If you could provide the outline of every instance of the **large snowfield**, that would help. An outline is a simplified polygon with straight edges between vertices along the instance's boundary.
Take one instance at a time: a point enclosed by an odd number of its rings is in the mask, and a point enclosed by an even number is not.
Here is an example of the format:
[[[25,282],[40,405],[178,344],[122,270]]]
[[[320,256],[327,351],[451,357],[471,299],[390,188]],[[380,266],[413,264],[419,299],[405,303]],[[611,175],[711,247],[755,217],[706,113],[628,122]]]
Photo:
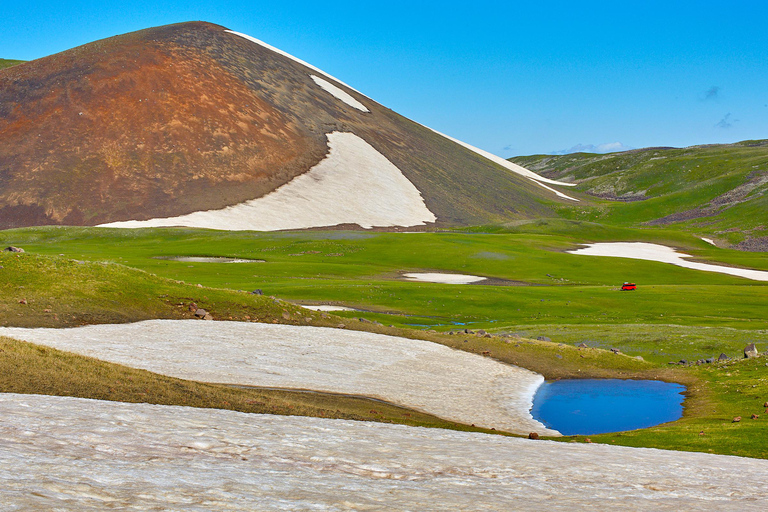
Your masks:
[[[360,510],[417,511],[588,510],[725,511],[764,510],[768,497],[768,461],[714,455],[586,444],[571,444],[365,422],[248,414],[219,410],[108,402],[64,397],[0,394],[0,509],[69,511],[114,510],[240,511],[297,510],[332,511]]]
[[[126,221],[103,224],[102,227],[136,228],[145,227],[178,226],[230,230],[248,230],[267,231],[332,226],[342,224],[359,224],[362,228],[422,225],[436,221],[436,217],[426,206],[420,192],[394,164],[361,138],[351,133],[334,132],[327,135],[330,154],[308,172],[295,178],[266,196],[218,210],[202,211],[176,217],[151,219],[143,221]]]
[[[532,418],[530,411],[534,394],[544,380],[542,376],[531,371],[430,342],[341,329],[238,322],[206,322],[198,320],[151,320],[131,324],[97,325],[65,329],[43,328],[0,328],[0,335],[40,344],[170,376],[206,382],[317,390],[373,397],[427,412],[446,419],[526,435],[533,431],[543,435],[560,435]]]

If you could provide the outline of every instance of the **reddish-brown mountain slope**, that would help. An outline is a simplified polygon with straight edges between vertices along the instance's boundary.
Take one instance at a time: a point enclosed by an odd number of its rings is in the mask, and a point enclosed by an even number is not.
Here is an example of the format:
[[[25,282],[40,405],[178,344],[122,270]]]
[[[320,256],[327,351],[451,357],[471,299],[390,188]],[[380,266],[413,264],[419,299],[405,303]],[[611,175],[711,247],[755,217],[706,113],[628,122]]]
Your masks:
[[[318,163],[328,153],[326,134],[335,131],[351,132],[363,138],[396,165],[419,190],[440,224],[473,224],[515,217],[549,215],[549,202],[557,200],[552,193],[344,87],[371,110],[364,113],[345,104],[318,87],[309,76],[318,72],[212,24],[197,22],[160,27],[98,41],[65,52],[0,71],[0,228],[48,224],[92,225],[123,220],[175,216],[202,210],[218,209],[265,195]]]

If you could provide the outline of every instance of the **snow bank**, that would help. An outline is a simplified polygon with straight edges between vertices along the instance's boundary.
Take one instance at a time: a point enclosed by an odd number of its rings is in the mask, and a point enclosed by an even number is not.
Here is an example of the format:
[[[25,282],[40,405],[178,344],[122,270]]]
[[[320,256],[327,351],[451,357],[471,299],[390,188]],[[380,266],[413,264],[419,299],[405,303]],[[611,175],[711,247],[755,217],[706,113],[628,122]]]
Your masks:
[[[340,510],[518,510],[522,511],[635,510],[763,510],[768,497],[768,461],[734,457],[588,444],[571,444],[394,425],[313,418],[255,415],[219,410],[107,402],[64,397],[0,394],[0,501],[7,510],[204,510],[209,511]]]
[[[327,81],[315,75],[309,75],[315,83],[327,92],[348,105],[357,109],[363,112],[370,112],[370,110],[346,92]]]
[[[202,211],[176,217],[151,219],[144,221],[127,221],[102,224],[101,227],[135,228],[144,227],[179,226],[231,230],[249,230],[268,231],[330,226],[341,224],[359,224],[362,228],[423,225],[436,220],[436,216],[427,208],[419,191],[394,164],[361,138],[351,133],[334,132],[327,135],[330,149],[328,156],[309,171],[265,196],[219,210]]]
[[[637,242],[618,242],[614,243],[602,243],[590,244],[583,248],[567,252],[581,255],[619,257],[652,261],[667,263],[690,269],[721,273],[759,281],[768,281],[768,272],[764,271],[729,267],[688,261],[684,259],[693,257],[683,253],[679,253],[672,248],[656,244]]]
[[[440,283],[445,284],[469,284],[486,280],[486,278],[477,276],[458,274],[436,273],[403,273],[404,277],[409,280],[424,282]]]
[[[545,380],[539,374],[490,359],[433,343],[371,333],[325,328],[234,322],[204,322],[196,320],[152,320],[132,324],[96,325],[65,329],[0,328],[0,335],[32,342],[166,375],[199,381],[273,387],[298,388],[370,396],[431,413],[446,419],[524,434],[534,431],[549,435],[559,435],[556,431],[547,429],[529,414],[536,388]]]

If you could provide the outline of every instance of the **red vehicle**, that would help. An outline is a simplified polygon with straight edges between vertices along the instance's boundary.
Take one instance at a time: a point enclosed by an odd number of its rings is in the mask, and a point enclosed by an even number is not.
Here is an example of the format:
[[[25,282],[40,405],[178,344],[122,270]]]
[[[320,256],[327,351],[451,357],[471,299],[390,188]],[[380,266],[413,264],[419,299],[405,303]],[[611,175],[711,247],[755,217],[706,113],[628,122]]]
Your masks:
[[[621,290],[623,291],[627,291],[636,290],[636,284],[634,283],[625,282],[622,286]]]

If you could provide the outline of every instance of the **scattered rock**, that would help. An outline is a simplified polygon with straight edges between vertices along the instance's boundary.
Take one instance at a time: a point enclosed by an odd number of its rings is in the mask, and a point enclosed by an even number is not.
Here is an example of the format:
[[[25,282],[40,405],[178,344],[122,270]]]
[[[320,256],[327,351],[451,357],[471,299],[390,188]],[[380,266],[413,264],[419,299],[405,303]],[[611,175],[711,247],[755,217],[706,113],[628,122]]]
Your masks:
[[[201,288],[203,288],[203,285],[201,284],[197,284],[196,287]]]
[[[189,304],[188,309],[191,312],[195,312],[198,308],[197,304],[193,302]]]
[[[203,318],[209,313],[207,311],[201,308],[197,308],[194,313],[195,317],[202,318]]]
[[[592,443],[592,442],[590,438],[585,438],[585,442],[588,443]]]
[[[634,358],[634,359],[638,361],[643,362],[644,360],[645,359],[641,356],[639,355]]]
[[[291,319],[291,315],[286,311],[285,310],[282,314],[282,318],[285,320],[289,320]]]
[[[252,290],[251,294],[258,295],[260,296],[264,294],[263,293],[261,289],[257,289],[253,291]]]
[[[490,356],[491,354],[491,352],[489,351],[482,351],[482,355],[485,356]]]
[[[733,418],[732,423],[740,422],[742,418],[740,417],[742,416],[737,416]]]
[[[548,337],[544,336],[540,336],[536,338],[538,339],[536,340],[540,341],[544,341],[549,342],[553,341]]]
[[[482,330],[478,330],[477,333],[478,336],[484,336],[486,333],[486,331],[485,331],[481,329]]]
[[[370,322],[366,319],[361,317],[357,319],[359,320],[358,321],[362,322],[363,323],[368,323]]]
[[[768,408],[768,402],[765,402],[763,405],[764,408]]]
[[[24,304],[24,305],[28,304],[27,300],[25,299],[21,299],[20,301],[19,299],[19,304]]]
[[[758,419],[759,417],[759,415],[757,414],[752,414],[751,417],[751,419]]]
[[[530,432],[528,436],[529,439],[535,440],[539,439],[539,434],[535,432]]]
[[[482,337],[487,338],[492,338],[492,335],[487,333]]]
[[[728,356],[723,353],[722,353],[718,356],[717,360],[720,361],[725,361],[729,359]]]
[[[714,362],[716,360],[713,358],[708,358],[704,361],[708,364],[710,364]]]
[[[611,348],[610,351],[615,354],[619,354],[621,353],[619,349],[615,348]]]
[[[588,346],[584,343],[583,342],[578,345],[578,348],[588,348]]]
[[[9,252],[19,253],[23,253],[25,252],[24,249],[18,247],[12,246],[10,246],[6,248],[5,247],[4,251]]]
[[[744,350],[744,357],[747,358],[754,358],[758,357],[759,354],[754,343],[750,343],[752,344],[747,345]]]
[[[700,431],[699,434],[699,436],[703,436],[705,435],[704,431]]]
[[[686,365],[688,364],[688,360],[684,359],[681,359],[679,362],[680,365]]]
[[[555,357],[559,359],[562,359],[563,357],[562,355],[558,354],[556,354]]]
[[[202,318],[204,320],[213,320],[213,318],[211,314],[210,313],[206,313]]]

